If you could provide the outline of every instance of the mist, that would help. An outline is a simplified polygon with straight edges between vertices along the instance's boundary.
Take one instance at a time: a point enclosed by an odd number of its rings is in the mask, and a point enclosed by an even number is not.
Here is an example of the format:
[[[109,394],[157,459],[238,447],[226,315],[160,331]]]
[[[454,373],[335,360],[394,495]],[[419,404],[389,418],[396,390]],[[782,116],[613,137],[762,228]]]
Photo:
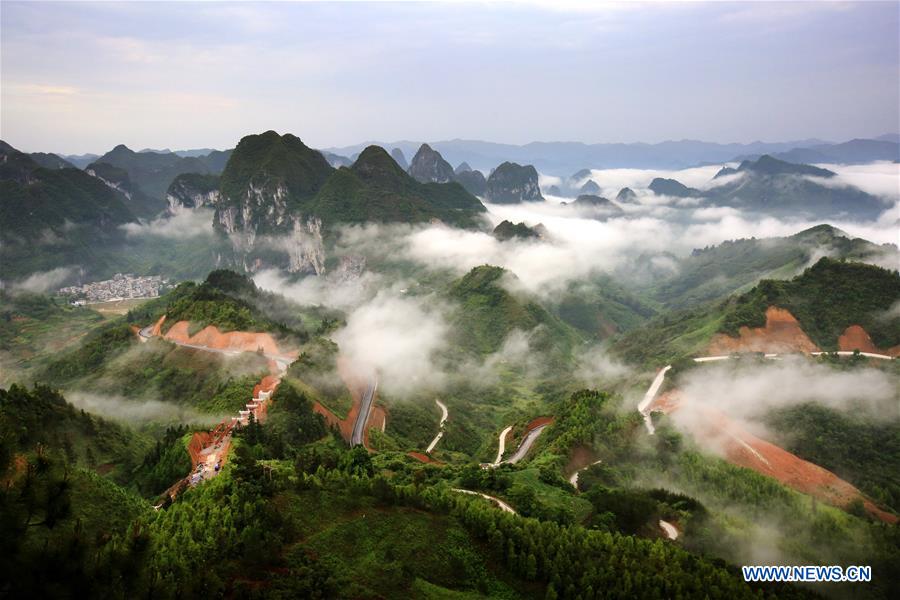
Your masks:
[[[121,224],[121,228],[129,237],[153,236],[176,240],[182,240],[192,238],[209,236],[213,235],[213,217],[214,211],[203,207],[190,209],[184,208],[177,210],[173,215],[164,215],[147,222]]]
[[[897,391],[900,387],[900,376],[872,367],[861,367],[850,370],[841,370],[806,358],[786,356],[781,359],[751,364],[729,361],[705,365],[687,372],[676,383],[680,399],[680,408],[672,413],[671,418],[676,425],[687,430],[696,430],[696,420],[706,418],[695,408],[712,407],[741,422],[748,430],[762,438],[772,440],[774,435],[762,424],[767,414],[774,409],[815,403],[831,409],[882,422],[900,420],[900,404],[897,399]]]
[[[361,374],[377,373],[380,387],[390,394],[403,397],[440,385],[446,375],[435,366],[436,355],[447,347],[448,325],[435,300],[430,298],[407,297],[389,290],[382,290],[372,299],[349,314],[346,325],[331,336],[339,346],[341,352]]]
[[[116,395],[74,390],[65,392],[66,400],[76,407],[108,419],[134,424],[153,423],[181,423],[212,424],[220,421],[227,415],[216,415],[199,412],[186,406],[154,399],[131,399]]]
[[[55,291],[74,276],[77,270],[77,267],[67,266],[53,269],[48,271],[36,272],[23,279],[11,283],[10,288],[14,291],[21,291],[35,293],[44,293]]]

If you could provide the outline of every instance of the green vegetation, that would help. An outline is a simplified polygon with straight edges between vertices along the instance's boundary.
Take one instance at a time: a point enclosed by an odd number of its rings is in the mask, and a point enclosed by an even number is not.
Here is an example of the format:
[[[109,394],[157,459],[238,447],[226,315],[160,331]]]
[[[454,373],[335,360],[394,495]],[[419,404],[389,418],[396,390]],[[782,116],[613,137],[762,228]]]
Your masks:
[[[30,373],[62,351],[70,349],[89,331],[105,321],[102,315],[88,308],[70,306],[61,299],[43,295],[24,292],[13,293],[0,292],[0,385],[28,379]]]
[[[532,349],[549,354],[554,353],[569,354],[580,341],[577,333],[546,310],[534,300],[528,298],[524,292],[514,294],[506,289],[505,284],[515,285],[515,276],[498,267],[484,265],[475,268],[452,285],[449,291],[450,298],[459,302],[461,306],[455,322],[458,346],[470,352],[483,355],[498,351],[510,333],[515,330],[533,334],[530,340]]]
[[[435,218],[452,225],[474,226],[478,224],[477,215],[485,211],[482,204],[457,183],[420,183],[405,173],[381,147],[371,146],[363,151],[352,167],[338,169],[325,183],[310,205],[309,210],[327,223],[402,222],[426,222]]]
[[[876,502],[900,513],[900,423],[893,421],[883,422],[856,414],[844,413],[816,404],[809,403],[774,410],[766,416],[766,423],[775,430],[780,439],[783,448],[805,459],[831,471],[858,487]]]
[[[532,228],[522,222],[514,224],[508,220],[504,220],[494,228],[492,235],[501,241],[506,241],[514,238],[521,239],[536,239],[541,236]]]
[[[716,246],[695,249],[689,257],[679,260],[679,272],[646,290],[657,300],[672,308],[682,308],[721,298],[739,291],[744,291],[762,279],[787,279],[792,277],[808,264],[815,255],[825,251],[835,258],[860,260],[880,258],[892,254],[890,250],[859,238],[851,238],[829,225],[819,225],[789,237],[758,239],[754,238],[726,241]]]
[[[749,292],[737,298],[721,325],[721,331],[735,335],[740,326],[758,327],[765,325],[765,309],[772,305],[787,309],[797,318],[802,328],[817,345],[826,350],[837,349],[837,337],[850,325],[861,325],[870,335],[877,346],[885,348],[900,344],[900,317],[887,315],[888,311],[900,296],[900,273],[861,263],[845,262],[823,258],[801,275],[788,282],[765,280]]]

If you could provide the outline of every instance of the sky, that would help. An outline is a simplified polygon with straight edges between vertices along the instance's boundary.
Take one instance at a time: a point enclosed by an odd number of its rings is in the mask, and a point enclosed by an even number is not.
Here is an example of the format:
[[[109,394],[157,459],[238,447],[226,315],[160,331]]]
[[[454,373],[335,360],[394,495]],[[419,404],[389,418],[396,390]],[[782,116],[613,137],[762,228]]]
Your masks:
[[[817,138],[835,141],[898,132],[900,120],[900,3],[724,2],[598,4],[573,2],[499,3],[156,3],[3,2],[0,14],[0,133],[4,140],[25,151],[102,153],[122,142],[133,148],[230,148],[244,135],[270,129],[296,134],[312,147],[332,147],[367,141],[476,139],[519,144],[534,141],[625,142],[694,139],[720,142],[779,141]]]

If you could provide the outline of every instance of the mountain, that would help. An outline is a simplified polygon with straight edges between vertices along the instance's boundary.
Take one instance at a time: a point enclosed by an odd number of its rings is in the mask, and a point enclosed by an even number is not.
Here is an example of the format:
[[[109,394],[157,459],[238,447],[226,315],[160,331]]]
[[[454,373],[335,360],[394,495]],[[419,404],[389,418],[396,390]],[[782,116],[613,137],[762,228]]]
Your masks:
[[[535,228],[528,227],[525,223],[521,222],[515,224],[505,219],[493,229],[492,235],[500,241],[506,241],[514,238],[521,239],[539,239],[541,236]]]
[[[453,164],[465,161],[473,168],[486,172],[505,161],[534,165],[540,172],[564,177],[586,166],[601,168],[681,169],[703,164],[731,162],[737,156],[748,157],[787,151],[795,148],[822,145],[824,141],[815,139],[778,142],[754,142],[746,144],[734,143],[724,144],[691,140],[668,141],[654,144],[640,143],[609,143],[589,144],[578,142],[534,142],[523,145],[502,144],[485,141],[453,139],[429,142],[429,146]],[[421,143],[410,141],[372,141],[339,148],[327,148],[332,152],[349,156],[369,145],[378,145],[389,148],[400,147],[408,156],[416,152]]]
[[[310,212],[326,223],[398,222],[415,223],[438,219],[451,225],[472,226],[478,222],[478,215],[485,211],[484,206],[458,183],[420,183],[405,173],[383,148],[371,145],[362,152],[352,167],[335,171],[312,200],[309,206]]]
[[[529,201],[543,201],[538,182],[538,175],[536,170],[532,165],[522,166],[514,163],[504,162],[493,171],[487,181],[485,197],[489,202],[507,204]]]
[[[682,308],[721,298],[754,285],[761,279],[786,279],[794,276],[818,257],[825,255],[839,259],[867,261],[885,265],[900,262],[900,254],[896,247],[877,245],[860,238],[854,238],[828,225],[820,225],[787,237],[758,239],[754,238],[727,241],[715,246],[694,250],[690,256],[677,259],[677,271],[672,275],[655,281],[647,291],[654,300],[670,308]]]
[[[768,155],[763,155],[755,161],[743,160],[737,169],[725,167],[716,174],[714,178],[741,173],[748,173],[765,176],[788,175],[796,175],[829,178],[837,175],[832,171],[804,164],[797,164],[780,160]]]
[[[50,169],[72,168],[76,168],[76,166],[55,154],[49,153],[35,152],[37,153],[30,153],[29,156],[42,167]]]
[[[481,196],[485,194],[487,183],[485,178],[481,171],[475,170],[465,170],[455,174],[455,180],[459,183],[472,195]]]
[[[209,154],[197,156],[197,158],[208,168],[210,173],[215,174],[220,174],[224,169],[234,149],[224,150],[225,151],[213,150]]]
[[[499,350],[510,333],[517,330],[530,335],[533,350],[550,353],[568,353],[578,344],[580,335],[553,315],[525,292],[510,292],[509,287],[516,287],[516,277],[501,267],[482,265],[473,269],[451,285],[447,295],[461,306],[453,322],[459,347],[478,354],[488,354]]]
[[[409,163],[407,161],[403,152],[400,148],[394,148],[391,152],[391,156],[404,171],[408,171],[409,167]]]
[[[706,195],[708,203],[723,206],[731,206],[778,216],[802,216],[820,219],[828,218],[847,217],[870,220],[878,217],[887,207],[883,201],[857,188],[846,185],[826,184],[815,179],[833,179],[834,172],[807,165],[800,165],[779,160],[770,156],[763,156],[755,161],[744,161],[736,171],[741,177],[697,195]]]
[[[467,162],[463,162],[458,165],[454,171],[455,174],[458,175],[462,173],[472,171],[472,169]]]
[[[159,214],[165,208],[165,202],[148,196],[137,186],[133,183],[128,172],[124,169],[116,167],[109,163],[95,162],[88,166],[84,171],[89,175],[95,177],[112,189],[122,194],[126,205],[138,218],[151,218]]]
[[[599,195],[601,192],[601,188],[597,183],[592,180],[588,180],[584,185],[582,185],[579,191],[580,194],[589,195]]]
[[[215,208],[220,199],[219,184],[219,176],[211,174],[189,173],[178,175],[169,186],[166,195],[167,209],[169,214],[173,214],[182,208],[193,208],[206,207]]]
[[[90,153],[78,155],[59,155],[64,159],[76,167],[76,168],[83,169],[93,162],[95,162],[99,157],[99,155]]]
[[[889,311],[900,295],[900,272],[863,263],[822,258],[791,280],[762,279],[749,291],[725,299],[665,313],[617,339],[613,346],[616,352],[632,362],[663,364],[683,357],[744,351],[787,352],[808,351],[818,348],[825,351],[861,349],[865,351],[900,352],[900,318]],[[810,231],[807,235],[828,235],[825,231]]]
[[[215,225],[228,233],[242,232],[251,248],[256,234],[283,232],[292,229],[306,207],[334,170],[321,153],[308,147],[298,138],[290,134],[281,136],[272,130],[261,134],[246,136],[239,142],[220,177],[221,198],[216,210]]]
[[[4,142],[0,142],[0,243],[0,262],[4,278],[13,278],[21,274],[89,261],[95,249],[105,241],[119,236],[118,227],[123,224],[133,222],[136,218],[126,205],[124,196],[84,172],[74,168],[52,169],[43,168],[29,156],[13,148]],[[41,252],[35,252],[35,243],[41,243]]]
[[[650,184],[649,189],[658,195],[662,195],[682,198],[687,197],[698,197],[703,195],[702,191],[688,187],[674,179],[660,178],[654,178]]]
[[[441,155],[426,144],[423,144],[416,153],[409,167],[408,172],[413,178],[422,183],[446,183],[454,180],[454,172],[452,167]]]
[[[797,163],[863,164],[878,161],[895,161],[900,160],[900,144],[896,138],[889,135],[874,139],[855,139],[837,144],[823,144],[796,148],[786,151],[773,153],[774,157],[781,160]],[[743,155],[740,159],[753,159],[760,155]]]
[[[636,192],[627,187],[621,189],[618,193],[616,197],[616,201],[622,203],[628,203],[636,201],[637,197]]]
[[[147,206],[142,208],[141,212],[152,213],[164,210],[167,189],[176,176],[185,173],[209,173],[214,171],[204,161],[196,157],[182,157],[173,153],[135,152],[123,145],[118,145],[114,149],[100,157],[86,168],[98,173],[103,163],[126,171],[136,190],[140,190],[152,202]]]
[[[321,153],[332,167],[337,168],[344,166],[350,166],[354,162],[350,158],[332,153],[324,151],[320,151]]]

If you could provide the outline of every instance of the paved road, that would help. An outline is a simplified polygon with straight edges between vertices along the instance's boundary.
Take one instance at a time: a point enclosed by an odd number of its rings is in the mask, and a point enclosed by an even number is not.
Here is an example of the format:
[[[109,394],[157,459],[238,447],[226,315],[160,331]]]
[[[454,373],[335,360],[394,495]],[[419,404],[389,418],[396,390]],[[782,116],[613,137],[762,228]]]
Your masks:
[[[448,408],[441,401],[435,400],[436,403],[442,411],[442,416],[439,425],[439,431],[435,437],[428,446],[425,453],[430,453],[441,439],[443,435],[444,424],[448,417]]]
[[[525,457],[537,438],[547,426],[546,424],[534,428],[528,432],[520,445],[512,456],[504,462],[515,464]]]
[[[364,442],[365,425],[369,418],[373,404],[375,392],[377,388],[377,379],[373,378],[368,385],[361,402],[360,409],[352,430],[350,442],[351,447],[363,444]]]
[[[493,466],[497,466],[501,463],[503,455],[505,451],[505,441],[507,436],[512,429],[512,426],[508,426],[500,433],[499,440],[498,451],[497,456],[495,460],[492,464]]]

